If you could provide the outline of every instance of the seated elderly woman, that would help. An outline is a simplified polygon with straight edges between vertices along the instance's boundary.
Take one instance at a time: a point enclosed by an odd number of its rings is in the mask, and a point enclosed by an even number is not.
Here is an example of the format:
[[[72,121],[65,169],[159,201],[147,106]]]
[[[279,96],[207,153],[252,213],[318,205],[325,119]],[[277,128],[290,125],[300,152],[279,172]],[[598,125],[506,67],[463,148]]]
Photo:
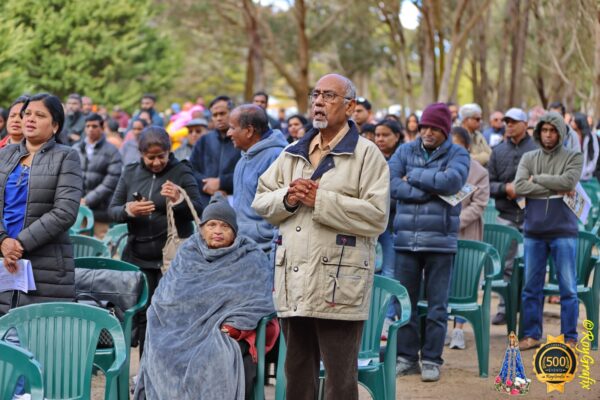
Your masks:
[[[271,266],[266,255],[251,239],[237,235],[236,213],[218,192],[202,214],[200,235],[194,235],[181,245],[167,273],[160,282],[147,313],[146,347],[142,359],[134,399],[243,399],[251,394],[255,371],[248,353],[256,355],[251,332],[262,317],[273,312]],[[272,346],[277,337],[278,324],[271,324],[273,332],[267,334],[267,341]]]

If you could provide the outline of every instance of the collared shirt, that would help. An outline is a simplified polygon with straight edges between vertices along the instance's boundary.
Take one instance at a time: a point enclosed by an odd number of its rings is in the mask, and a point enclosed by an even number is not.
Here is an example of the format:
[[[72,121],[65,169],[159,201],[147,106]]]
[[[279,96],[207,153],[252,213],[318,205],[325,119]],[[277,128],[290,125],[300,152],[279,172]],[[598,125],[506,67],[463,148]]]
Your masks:
[[[349,131],[349,127],[348,123],[345,123],[338,133],[334,137],[327,145],[323,145],[322,136],[320,132],[312,139],[309,145],[309,159],[312,165],[316,168],[324,157],[333,149],[334,149]]]
[[[94,150],[96,146],[97,142],[90,144],[86,138],[85,145],[85,149],[88,161],[91,160],[94,154]]]
[[[429,150],[425,148],[423,142],[421,142],[421,147],[425,160],[425,161],[429,161],[429,160],[434,153],[441,147],[441,145],[432,150]]]

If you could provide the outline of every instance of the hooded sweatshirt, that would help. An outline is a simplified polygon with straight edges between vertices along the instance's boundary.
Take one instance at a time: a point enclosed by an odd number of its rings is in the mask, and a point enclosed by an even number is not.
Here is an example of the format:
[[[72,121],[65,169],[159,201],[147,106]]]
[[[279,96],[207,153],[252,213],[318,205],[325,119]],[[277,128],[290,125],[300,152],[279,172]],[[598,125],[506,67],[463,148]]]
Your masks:
[[[535,141],[540,145],[539,149],[524,154],[519,164],[515,180],[515,188],[518,195],[527,197],[527,203],[525,213],[524,233],[526,237],[542,239],[549,239],[561,237],[577,237],[578,229],[577,217],[564,202],[561,193],[572,191],[576,186],[581,175],[583,164],[583,155],[579,152],[567,149],[563,145],[567,132],[567,127],[561,115],[555,112],[548,112],[541,117],[535,128],[533,136]],[[559,141],[553,149],[545,149],[541,144],[541,129],[544,123],[552,124],[559,133]]]
[[[240,234],[247,236],[254,240],[262,250],[268,252],[272,249],[275,232],[275,228],[256,213],[251,206],[256,193],[259,178],[270,166],[288,144],[282,133],[278,130],[272,130],[265,133],[262,138],[245,152],[242,152],[234,171],[233,186],[234,190],[233,201],[237,216],[237,221]]]

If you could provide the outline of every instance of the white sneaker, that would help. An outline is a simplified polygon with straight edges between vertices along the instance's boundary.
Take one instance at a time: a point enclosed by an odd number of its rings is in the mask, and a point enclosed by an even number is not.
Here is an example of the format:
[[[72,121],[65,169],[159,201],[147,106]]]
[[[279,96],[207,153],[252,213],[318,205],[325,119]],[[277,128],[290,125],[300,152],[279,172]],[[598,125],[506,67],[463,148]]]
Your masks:
[[[12,400],[31,400],[31,395],[27,393],[20,395],[14,395]]]
[[[444,344],[445,346],[449,346],[451,341],[451,335],[447,332],[446,332]]]
[[[465,346],[464,333],[462,329],[455,328],[452,333],[451,341],[449,347],[449,348],[454,349],[465,349]]]

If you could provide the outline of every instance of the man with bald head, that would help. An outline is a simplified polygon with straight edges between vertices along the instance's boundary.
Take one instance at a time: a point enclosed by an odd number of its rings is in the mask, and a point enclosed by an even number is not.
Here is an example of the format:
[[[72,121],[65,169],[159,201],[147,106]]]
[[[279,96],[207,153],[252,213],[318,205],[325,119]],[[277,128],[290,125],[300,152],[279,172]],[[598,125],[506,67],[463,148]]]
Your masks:
[[[229,128],[226,134],[232,141],[235,148],[241,150],[241,157],[235,167],[233,181],[233,203],[237,215],[238,233],[249,237],[255,241],[263,251],[270,255],[274,246],[274,238],[276,231],[274,227],[257,214],[251,206],[255,196],[259,178],[273,162],[287,145],[287,141],[281,132],[276,129],[269,129],[269,122],[267,114],[262,107],[252,104],[245,104],[234,109],[229,116]]]
[[[252,205],[259,215],[278,227],[281,235],[275,258],[274,299],[287,344],[287,354],[285,366],[287,383],[286,396],[288,400],[317,398],[319,363],[322,358],[326,372],[325,397],[332,399],[358,399],[357,382],[357,361],[364,321],[368,318],[374,270],[375,245],[378,236],[386,229],[389,211],[389,172],[385,159],[374,144],[361,136],[355,123],[350,119],[356,103],[355,87],[348,78],[330,73],[319,80],[310,95],[313,128],[295,143],[286,148],[259,180],[257,194]]]

